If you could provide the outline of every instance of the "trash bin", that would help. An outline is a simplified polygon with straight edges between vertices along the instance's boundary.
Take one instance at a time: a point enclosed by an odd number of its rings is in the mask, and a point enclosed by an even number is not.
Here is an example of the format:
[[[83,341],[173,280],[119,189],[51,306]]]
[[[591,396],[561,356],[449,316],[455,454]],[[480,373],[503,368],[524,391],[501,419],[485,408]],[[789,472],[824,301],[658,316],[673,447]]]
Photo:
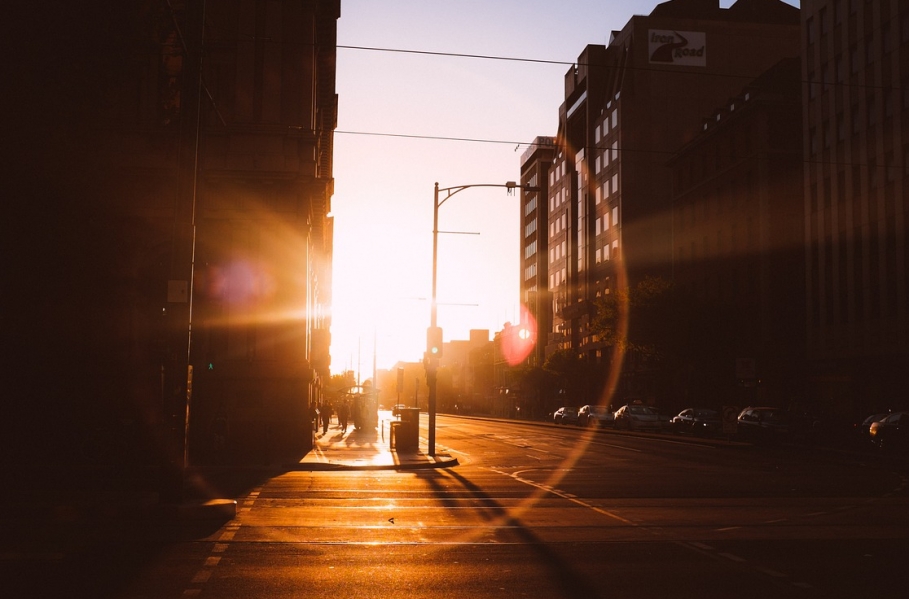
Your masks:
[[[400,424],[395,429],[395,448],[398,450],[415,450],[418,448],[419,420],[420,408],[399,408]]]

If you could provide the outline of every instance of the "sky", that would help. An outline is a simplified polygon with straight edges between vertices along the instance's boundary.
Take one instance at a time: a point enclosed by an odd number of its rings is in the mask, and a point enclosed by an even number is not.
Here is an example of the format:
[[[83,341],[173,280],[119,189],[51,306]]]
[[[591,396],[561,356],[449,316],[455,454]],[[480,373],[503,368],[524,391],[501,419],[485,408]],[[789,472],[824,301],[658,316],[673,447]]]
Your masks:
[[[353,370],[369,379],[373,366],[389,369],[398,361],[421,361],[430,319],[434,183],[443,188],[520,181],[520,156],[536,136],[555,136],[558,128],[558,109],[564,99],[564,75],[588,44],[608,44],[611,31],[622,29],[633,15],[648,15],[659,1],[653,0],[341,0],[337,60],[338,125],[334,145],[334,238],[331,373]],[[439,209],[438,320],[446,341],[468,338],[470,329],[488,329],[491,338],[507,322],[519,321],[519,191],[510,196],[504,187],[475,187],[449,197]]]

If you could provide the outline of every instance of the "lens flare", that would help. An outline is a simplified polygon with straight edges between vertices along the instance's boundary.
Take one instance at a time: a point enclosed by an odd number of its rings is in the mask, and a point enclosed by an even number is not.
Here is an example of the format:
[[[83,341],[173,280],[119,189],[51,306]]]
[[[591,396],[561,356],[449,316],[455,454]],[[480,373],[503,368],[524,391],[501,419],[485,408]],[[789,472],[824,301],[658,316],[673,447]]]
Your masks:
[[[509,365],[515,366],[523,362],[530,354],[536,345],[537,339],[537,325],[536,320],[527,308],[522,305],[520,312],[520,323],[516,325],[507,325],[502,336],[502,353]]]

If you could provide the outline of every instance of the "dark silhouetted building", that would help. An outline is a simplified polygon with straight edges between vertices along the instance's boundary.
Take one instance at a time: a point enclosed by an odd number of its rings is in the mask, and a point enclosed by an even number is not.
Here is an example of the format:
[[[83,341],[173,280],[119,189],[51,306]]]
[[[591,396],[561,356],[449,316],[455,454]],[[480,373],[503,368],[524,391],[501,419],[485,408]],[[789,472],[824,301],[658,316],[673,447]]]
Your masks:
[[[11,420],[30,423],[70,451],[44,450],[58,459],[77,453],[79,429],[138,424],[157,453],[176,459],[180,449],[158,442],[179,438],[190,405],[190,457],[211,458],[216,423],[229,422],[227,447],[235,458],[262,461],[307,449],[312,440],[307,411],[329,374],[332,225],[331,219],[333,130],[336,126],[335,57],[340,1],[254,2],[244,0],[116,2],[103,0],[88,7],[42,2],[21,11],[23,50],[13,96],[20,113],[8,139],[16,148],[8,183],[17,208],[9,214],[19,231],[4,240],[30,255],[11,271],[24,290],[4,318],[18,357],[9,380],[26,409]]]
[[[807,338],[813,399],[859,417],[876,410],[907,408],[904,374],[909,355],[909,191],[909,3],[901,0],[802,0],[802,41],[805,121],[803,126],[805,171],[804,202],[806,222]]]
[[[802,198],[801,117],[801,60],[794,56],[781,61],[721,105],[703,121],[701,134],[681,148],[671,163],[673,170],[672,280],[680,301],[686,301],[690,320],[688,367],[680,368],[680,400],[685,404],[791,405],[804,400],[805,345],[804,338],[804,223]]]

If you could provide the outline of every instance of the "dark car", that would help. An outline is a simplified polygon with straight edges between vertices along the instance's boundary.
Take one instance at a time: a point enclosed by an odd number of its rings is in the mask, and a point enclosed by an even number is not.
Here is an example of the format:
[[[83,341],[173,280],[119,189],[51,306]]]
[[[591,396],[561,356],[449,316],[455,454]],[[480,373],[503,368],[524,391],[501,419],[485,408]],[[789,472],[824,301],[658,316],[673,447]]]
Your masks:
[[[570,424],[578,425],[578,413],[577,408],[569,407],[561,407],[554,413],[553,418],[555,424],[561,424],[565,425]]]
[[[882,412],[880,413],[876,413],[869,416],[854,425],[855,435],[859,440],[866,442],[870,437],[870,428],[873,423],[882,420],[890,414],[889,412]]]
[[[614,424],[614,416],[612,411],[608,406],[586,405],[580,408],[578,415],[578,424],[582,426],[595,427],[603,428]]]
[[[744,439],[756,442],[778,442],[789,438],[792,429],[789,414],[780,408],[772,407],[746,407],[739,415],[737,419],[737,427],[738,435]]]
[[[888,451],[896,451],[905,453],[909,448],[909,412],[895,412],[880,420],[872,422],[870,425],[869,432],[872,442],[882,449]]]
[[[716,410],[701,408],[687,408],[671,419],[670,423],[673,431],[679,433],[695,434],[700,436],[718,434],[722,429],[722,419],[720,415]]]

